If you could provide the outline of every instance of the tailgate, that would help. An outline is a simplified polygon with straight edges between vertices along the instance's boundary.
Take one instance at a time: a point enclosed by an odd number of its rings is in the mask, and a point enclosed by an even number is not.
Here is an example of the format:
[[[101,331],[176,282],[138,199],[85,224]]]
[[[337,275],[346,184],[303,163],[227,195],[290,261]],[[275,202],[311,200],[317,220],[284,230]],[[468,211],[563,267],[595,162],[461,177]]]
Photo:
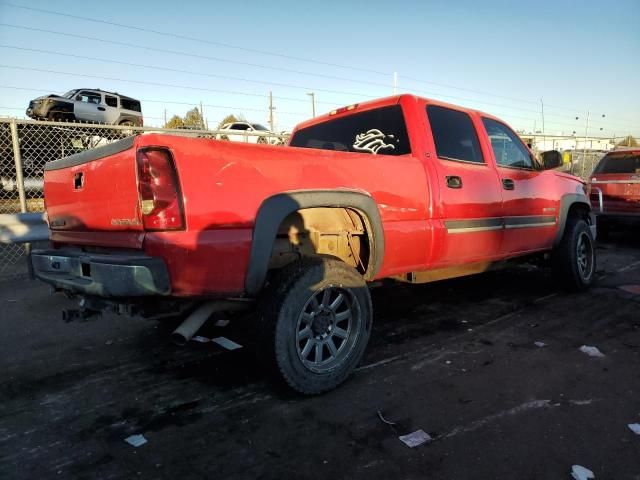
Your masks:
[[[46,208],[51,230],[55,232],[137,232],[143,230],[139,206],[134,141],[134,136],[111,144],[47,163],[45,167],[44,188]]]

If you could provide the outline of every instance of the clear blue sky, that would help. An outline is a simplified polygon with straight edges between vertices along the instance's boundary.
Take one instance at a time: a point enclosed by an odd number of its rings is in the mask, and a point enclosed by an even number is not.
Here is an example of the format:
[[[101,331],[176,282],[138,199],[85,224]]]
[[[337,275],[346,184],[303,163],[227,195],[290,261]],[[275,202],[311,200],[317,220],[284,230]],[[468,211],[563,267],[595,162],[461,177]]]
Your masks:
[[[540,98],[544,100],[546,133],[584,133],[586,110],[592,111],[590,134],[640,135],[640,0],[514,2],[505,0],[413,1],[261,1],[227,2],[191,0],[181,1],[82,1],[0,0],[0,64],[23,69],[0,67],[0,115],[22,117],[29,100],[37,95],[85,86],[117,91],[141,99],[147,124],[161,125],[164,115],[181,114],[201,101],[210,126],[229,113],[241,114],[253,121],[266,123],[269,91],[273,91],[278,129],[287,129],[311,115],[310,90],[316,93],[318,114],[342,105],[392,94],[393,72],[398,72],[398,92],[408,91],[490,112],[504,119],[520,130],[542,129]],[[18,8],[11,4],[119,23],[193,38],[180,38]],[[13,27],[43,29],[125,43],[121,45]],[[168,69],[151,68],[55,55],[50,51]],[[213,58],[204,58],[140,49],[131,44]],[[111,79],[81,77],[82,73]],[[46,51],[20,50],[6,46]]]

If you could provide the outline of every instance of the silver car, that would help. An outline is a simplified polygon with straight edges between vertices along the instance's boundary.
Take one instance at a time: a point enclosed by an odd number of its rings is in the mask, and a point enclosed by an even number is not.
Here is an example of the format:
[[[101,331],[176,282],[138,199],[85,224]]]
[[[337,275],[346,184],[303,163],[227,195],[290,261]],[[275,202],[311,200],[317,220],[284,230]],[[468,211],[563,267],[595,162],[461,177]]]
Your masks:
[[[36,98],[30,102],[26,113],[29,117],[41,120],[64,121],[76,121],[117,125],[143,126],[143,119],[140,101],[114,92],[109,92],[96,89],[74,89],[62,95],[49,95]]]

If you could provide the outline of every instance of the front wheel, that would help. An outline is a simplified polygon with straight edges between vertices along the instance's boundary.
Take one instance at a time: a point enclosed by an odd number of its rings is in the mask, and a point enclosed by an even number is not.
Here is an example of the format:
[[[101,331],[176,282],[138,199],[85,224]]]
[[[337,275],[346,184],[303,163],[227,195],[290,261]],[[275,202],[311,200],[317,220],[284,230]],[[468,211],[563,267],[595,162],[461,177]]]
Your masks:
[[[586,220],[574,217],[567,220],[566,228],[562,240],[552,255],[552,266],[553,274],[560,287],[566,290],[578,292],[587,290],[593,281],[596,269],[596,262],[595,243]]]
[[[357,271],[340,260],[324,257],[314,257],[305,259],[285,267],[273,277],[264,293],[259,318],[261,350],[266,361],[275,367],[275,372],[292,388],[301,393],[310,395],[317,394],[333,389],[345,380],[362,358],[370,335],[372,322],[372,307],[369,291],[363,278]]]

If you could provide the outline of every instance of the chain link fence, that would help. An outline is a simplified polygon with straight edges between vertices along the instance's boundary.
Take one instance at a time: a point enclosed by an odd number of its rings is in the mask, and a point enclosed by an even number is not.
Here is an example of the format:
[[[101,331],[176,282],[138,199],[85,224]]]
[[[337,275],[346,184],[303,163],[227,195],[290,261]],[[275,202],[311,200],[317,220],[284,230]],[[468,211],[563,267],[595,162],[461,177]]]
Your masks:
[[[284,145],[287,140],[287,135],[264,132],[239,132],[200,130],[175,130],[143,127],[99,125],[68,122],[57,122],[5,119],[0,119],[0,214],[7,214],[44,211],[43,180],[45,163],[132,136],[148,132],[166,133],[197,138],[207,138],[263,144]],[[27,274],[27,263],[24,258],[28,255],[29,246],[16,244],[0,244],[0,279]]]
[[[587,180],[593,171],[599,161],[607,152],[593,151],[582,151],[578,150],[570,152],[570,162],[569,171],[575,175],[582,178],[583,180]]]

